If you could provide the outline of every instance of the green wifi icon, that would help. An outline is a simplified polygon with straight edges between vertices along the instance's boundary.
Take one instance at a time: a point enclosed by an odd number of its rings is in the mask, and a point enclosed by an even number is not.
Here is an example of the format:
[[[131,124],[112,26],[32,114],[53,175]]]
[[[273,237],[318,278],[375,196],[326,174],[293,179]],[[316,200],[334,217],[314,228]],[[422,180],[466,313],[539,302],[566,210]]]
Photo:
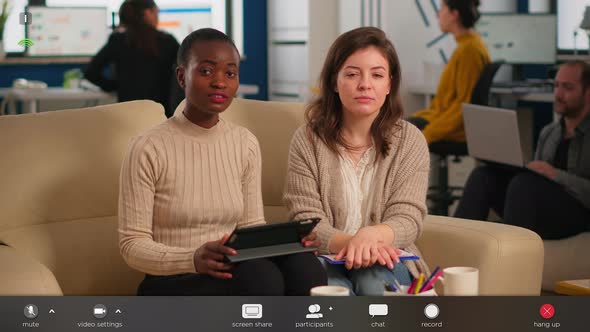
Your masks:
[[[21,39],[18,43],[18,45],[23,46],[28,48],[29,47],[33,46],[34,44],[33,40],[32,40],[28,38],[23,38],[25,39]]]

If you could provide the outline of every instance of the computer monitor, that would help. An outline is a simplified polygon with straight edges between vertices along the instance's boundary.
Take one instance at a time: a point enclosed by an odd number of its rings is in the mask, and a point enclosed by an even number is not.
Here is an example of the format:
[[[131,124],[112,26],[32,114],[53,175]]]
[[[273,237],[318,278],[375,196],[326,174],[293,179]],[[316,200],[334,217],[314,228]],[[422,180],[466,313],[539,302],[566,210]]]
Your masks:
[[[503,60],[509,64],[553,64],[556,60],[556,16],[543,14],[487,14],[482,16],[476,25],[476,29],[483,37],[488,47],[491,56],[493,60]]]
[[[76,0],[45,0],[45,6],[48,7],[106,7],[107,11],[105,15],[106,24],[110,26],[112,21],[112,17],[111,12],[118,12],[120,5],[126,0],[82,0],[84,1]]]
[[[589,49],[589,40],[585,31],[580,29],[579,26],[582,21],[586,6],[590,6],[590,0],[557,0],[557,47],[559,53],[568,54],[574,53],[576,51],[587,53]]]
[[[158,28],[169,33],[174,36],[179,43],[191,32],[201,28],[212,27],[214,26],[212,8],[210,7],[195,7],[191,8],[160,8],[159,13],[159,21]],[[220,25],[217,29],[224,30],[225,28],[225,23],[222,28]]]
[[[172,34],[180,43],[189,32],[202,27],[211,27],[227,33],[232,37],[241,54],[244,54],[243,43],[243,0],[234,0],[231,2],[232,22],[229,32],[227,24],[229,10],[225,1],[213,0],[157,0],[156,4],[160,7],[160,29]],[[12,10],[5,27],[4,36],[4,48],[7,53],[21,53],[25,51],[24,46],[18,44],[20,40],[25,39],[25,26],[19,23],[19,14],[25,11],[28,0],[12,0]],[[118,9],[124,0],[45,0],[46,7],[106,7],[104,24],[110,27],[119,25]]]
[[[35,44],[27,49],[27,55],[32,56],[93,56],[106,42],[110,31],[104,20],[107,12],[106,7],[90,8],[73,7],[69,8],[31,6],[26,9],[31,15],[32,23],[25,26],[26,37]]]

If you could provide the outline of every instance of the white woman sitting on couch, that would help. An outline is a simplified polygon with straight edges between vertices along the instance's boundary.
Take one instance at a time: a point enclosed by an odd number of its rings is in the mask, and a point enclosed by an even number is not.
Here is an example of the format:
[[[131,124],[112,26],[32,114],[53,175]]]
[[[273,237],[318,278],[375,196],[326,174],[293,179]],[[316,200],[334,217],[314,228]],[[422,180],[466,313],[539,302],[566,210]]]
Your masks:
[[[255,136],[245,128],[224,121],[218,116],[229,107],[238,88],[240,56],[232,40],[223,33],[213,29],[202,29],[189,34],[181,44],[178,54],[177,78],[186,95],[185,107],[168,120],[133,139],[122,167],[120,183],[119,218],[120,250],[128,265],[145,273],[146,277],[139,286],[138,295],[309,295],[310,288],[326,284],[326,273],[313,253],[296,254],[269,259],[257,259],[231,265],[223,261],[225,255],[235,255],[237,251],[224,245],[230,233],[237,227],[251,226],[265,223],[261,190],[261,159],[259,145]],[[319,244],[314,233],[301,241],[307,246]]]
[[[383,281],[392,282],[394,277],[403,284],[409,285],[413,277],[428,270],[423,261],[399,264],[397,248],[403,248],[420,255],[414,243],[421,233],[426,210],[426,196],[429,168],[429,152],[424,136],[416,127],[401,119],[403,111],[399,102],[400,64],[394,47],[382,30],[370,27],[352,30],[338,37],[329,50],[320,77],[320,94],[306,109],[306,124],[295,133],[290,146],[287,181],[284,196],[290,218],[322,218],[316,229],[321,240],[321,254],[337,254],[337,259],[346,258],[345,265],[331,265],[323,262],[327,271],[329,284],[346,286],[356,295],[383,295]]]

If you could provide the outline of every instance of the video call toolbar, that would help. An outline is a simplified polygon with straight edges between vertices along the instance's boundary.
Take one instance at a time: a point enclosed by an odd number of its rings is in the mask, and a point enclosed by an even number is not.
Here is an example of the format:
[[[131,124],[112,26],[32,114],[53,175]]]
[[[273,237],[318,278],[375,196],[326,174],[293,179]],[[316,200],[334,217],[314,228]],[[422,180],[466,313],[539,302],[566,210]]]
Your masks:
[[[97,329],[105,329],[121,331],[262,331],[299,331],[319,329],[337,331],[533,331],[539,330],[578,331],[587,331],[590,326],[590,297],[0,297],[0,331],[24,331],[32,329],[39,331],[73,331]]]

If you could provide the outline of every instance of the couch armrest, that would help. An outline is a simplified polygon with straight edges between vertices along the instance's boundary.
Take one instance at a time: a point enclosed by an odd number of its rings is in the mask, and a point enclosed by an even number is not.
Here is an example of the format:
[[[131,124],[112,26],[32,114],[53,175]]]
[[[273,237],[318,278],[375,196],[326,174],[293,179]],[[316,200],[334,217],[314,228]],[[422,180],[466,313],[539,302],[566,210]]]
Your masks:
[[[535,233],[523,228],[496,223],[437,216],[428,216],[425,221],[423,233],[417,244],[431,269],[438,265],[442,267],[457,266],[471,266],[476,267],[480,270],[479,291],[480,295],[540,295],[543,267],[544,253],[542,239]]]
[[[60,287],[52,272],[44,265],[30,257],[19,253],[14,249],[5,245],[0,244],[0,275],[0,295],[7,296],[5,295],[16,296],[27,295],[58,296],[63,295]]]

